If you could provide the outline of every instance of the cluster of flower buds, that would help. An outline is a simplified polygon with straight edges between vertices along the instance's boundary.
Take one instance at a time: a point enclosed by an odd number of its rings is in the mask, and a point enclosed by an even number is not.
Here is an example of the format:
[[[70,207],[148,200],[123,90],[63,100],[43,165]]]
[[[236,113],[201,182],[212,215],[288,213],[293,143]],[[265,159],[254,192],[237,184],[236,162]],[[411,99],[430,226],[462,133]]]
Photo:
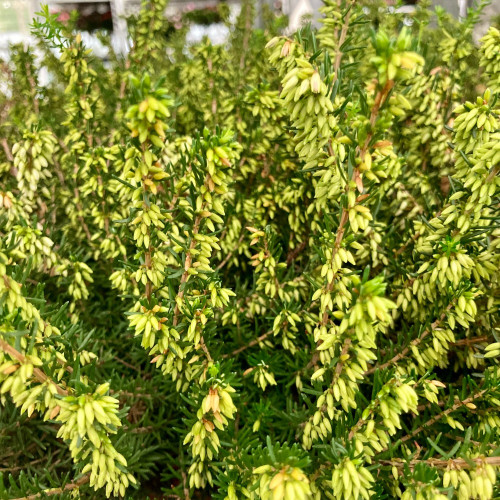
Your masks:
[[[250,246],[257,245],[258,252],[253,254],[250,259],[251,265],[255,267],[255,274],[258,275],[257,280],[257,290],[261,291],[272,298],[278,296],[285,301],[285,292],[280,284],[278,277],[279,271],[286,268],[286,264],[278,261],[272,253],[272,249],[269,241],[272,237],[263,230],[259,230],[253,227],[247,227],[251,238]]]
[[[455,341],[454,332],[458,327],[469,328],[476,319],[478,308],[477,303],[478,297],[491,295],[490,288],[481,284],[492,279],[498,264],[495,255],[497,238],[488,238],[487,234],[494,234],[495,228],[491,227],[492,213],[491,203],[499,185],[498,166],[500,155],[494,130],[498,127],[497,113],[490,105],[491,92],[487,90],[482,97],[478,97],[476,104],[468,102],[454,110],[459,115],[454,123],[456,170],[452,177],[455,189],[442,209],[426,223],[415,222],[416,249],[424,259],[416,271],[416,276],[407,282],[397,299],[397,303],[406,315],[425,320],[425,313],[422,307],[423,303],[435,304],[443,300],[442,308],[445,312],[434,322],[431,334],[424,345],[411,345],[411,352],[418,365],[411,365],[422,373],[431,366],[438,365],[444,367],[448,364],[447,354],[450,343]],[[479,344],[479,351],[475,345],[468,345],[460,359],[468,365],[475,367],[484,362]],[[477,230],[481,236],[481,244],[477,238]]]
[[[112,220],[124,220],[127,215],[125,207],[129,201],[126,190],[120,189],[124,185],[115,179],[111,178],[118,163],[120,148],[116,145],[108,147],[102,146],[87,149],[81,157],[82,164],[79,170],[79,177],[81,181],[79,188],[79,194],[86,199],[84,211],[85,220],[87,220],[92,231],[91,243],[94,259],[105,258],[112,259],[122,256],[126,258],[126,249],[124,244],[116,233],[111,230]]]
[[[34,268],[44,273],[56,275],[61,288],[71,296],[73,300],[70,305],[70,312],[74,313],[76,309],[76,301],[87,299],[89,292],[86,284],[93,282],[92,269],[83,262],[71,260],[63,257],[54,250],[54,243],[48,236],[44,236],[42,229],[34,228],[24,225],[14,225],[8,234],[8,238],[13,245],[9,251],[9,258],[19,263],[30,258]],[[73,316],[74,321],[78,316]]]
[[[95,420],[99,423],[104,433],[115,432],[113,429],[120,426],[121,422],[116,415],[118,408],[118,399],[105,395],[109,390],[109,383],[100,385],[93,394],[82,395],[78,397],[72,396],[68,396],[59,402],[59,406],[61,410],[56,419],[64,424],[59,429],[58,436],[71,441],[71,449],[77,450],[82,446],[77,444],[85,439],[90,440],[97,449],[101,446],[101,438],[93,425]]]
[[[28,226],[14,225],[9,234],[9,239],[15,246],[8,252],[12,258],[19,262],[32,257],[33,267],[37,269],[51,269],[54,265],[60,261],[59,256],[53,251],[54,243],[49,237],[43,235],[42,229],[34,228]]]
[[[339,270],[342,269],[343,265],[349,263],[355,266],[355,260],[353,255],[349,249],[341,247],[337,250],[331,247],[326,249],[325,254],[325,259],[326,261],[321,268],[321,277],[326,278],[326,283],[332,283]],[[312,297],[313,301],[324,296],[321,288],[315,291]],[[340,296],[350,297],[346,288]],[[344,303],[343,302],[337,304],[340,309]],[[328,304],[329,308],[333,307],[333,302]],[[350,282],[346,281],[344,285],[348,286]],[[322,302],[327,300],[322,298]]]
[[[0,280],[0,295],[3,301],[9,314],[19,314],[22,319],[29,325],[36,322],[37,326],[37,334],[48,337],[54,334],[60,334],[59,330],[43,320],[39,311],[31,302],[29,302],[23,294],[22,285],[6,274],[4,274]],[[6,258],[4,262],[8,262],[5,254],[0,253],[0,257]],[[6,264],[0,264],[3,266]]]
[[[282,346],[293,354],[297,351],[297,347],[294,342],[295,339],[299,331],[299,326],[302,321],[299,315],[296,313],[287,309],[283,309],[275,318],[273,324],[273,332],[274,336],[282,335]]]
[[[318,69],[309,61],[300,44],[287,38],[274,38],[266,45],[271,51],[268,61],[277,66],[282,78],[282,90],[280,95],[289,114],[292,125],[297,131],[295,151],[305,162],[304,168],[308,168],[325,159],[323,150],[337,124],[334,114],[334,106],[331,100],[327,95],[327,87],[320,74]]]
[[[396,307],[392,301],[384,297],[385,287],[382,277],[378,277],[363,283],[357,276],[350,276],[351,286],[356,287],[355,302],[349,304],[347,312],[334,311],[333,316],[340,321],[340,325],[333,325],[328,328],[324,325],[316,328],[314,334],[320,361],[323,366],[315,370],[311,377],[311,381],[322,381],[331,375],[332,379],[329,386],[317,400],[317,410],[305,424],[303,436],[303,443],[306,448],[310,448],[315,440],[324,439],[331,433],[332,427],[327,417],[331,420],[337,420],[341,414],[338,409],[339,404],[345,412],[357,407],[355,400],[356,394],[368,368],[368,363],[377,358],[373,351],[376,347],[376,333],[385,330],[392,321],[390,311]],[[338,358],[338,362],[331,367],[333,358]]]
[[[438,380],[424,380],[421,385],[423,389],[423,395],[429,402],[437,404],[439,403],[438,397],[439,389],[447,386]]]
[[[148,0],[142,0],[137,24],[132,27],[133,31],[133,37],[135,41],[131,59],[142,69],[151,72],[156,70],[159,62],[163,60],[165,55],[165,41],[162,35],[165,31],[167,21],[165,17],[165,11],[167,4],[167,0],[158,0],[151,2]]]
[[[341,132],[337,132],[332,139],[331,144],[331,150],[332,154],[324,161],[323,168],[320,172],[315,174],[316,179],[315,190],[315,201],[308,209],[308,213],[312,213],[315,210],[319,212],[323,207],[333,200],[337,200],[339,196],[345,189],[346,184],[345,177],[341,172],[341,167],[339,167],[339,159],[342,164],[346,159],[349,148],[352,144],[352,140]],[[342,103],[338,95],[334,104],[335,108],[340,107]]]
[[[347,457],[335,466],[332,479],[332,485],[335,498],[341,498],[347,500],[352,500],[363,499],[368,500],[372,497],[373,491],[372,489],[375,481],[373,476],[358,458],[353,460]]]
[[[106,497],[115,496],[124,496],[128,486],[138,484],[132,473],[126,473],[127,461],[114,447],[108,437],[103,437],[101,445],[99,449],[95,448],[90,456],[92,460],[82,469],[82,473],[86,473],[90,472],[90,479],[89,484],[95,491],[105,486],[105,491]]]
[[[91,470],[90,483],[96,490],[106,486],[106,496],[124,494],[126,486],[136,481],[131,474],[126,471],[127,460],[114,448],[109,438],[122,423],[117,416],[118,408],[118,400],[107,395],[110,386],[106,383],[98,386],[94,392],[77,396],[72,388],[63,385],[58,380],[63,378],[66,372],[66,361],[63,355],[56,349],[57,345],[43,347],[43,339],[55,335],[60,335],[60,331],[44,320],[38,310],[23,296],[20,285],[5,274],[0,281],[0,292],[11,315],[19,313],[23,321],[32,329],[38,343],[28,351],[28,340],[25,336],[20,341],[22,352],[18,350],[0,337],[0,395],[10,394],[15,405],[30,416],[35,410],[43,414],[45,420],[53,420],[61,424],[57,435],[68,442],[72,458],[77,462],[85,461],[90,456],[91,460],[83,467],[83,474]],[[47,376],[40,370],[45,367],[50,367],[58,378],[54,380]],[[0,330],[9,326],[5,323]]]
[[[71,130],[65,141],[67,144],[71,144],[77,150],[83,152],[85,143],[81,139],[83,135],[78,123],[79,119],[86,122],[94,118],[94,110],[98,100],[97,96],[91,88],[92,84],[97,76],[96,71],[88,65],[88,58],[93,51],[86,48],[82,41],[81,33],[77,33],[69,45],[62,50],[60,60],[63,64],[63,70],[65,75],[68,79],[68,84],[64,92],[69,96],[69,102],[66,106],[67,117],[64,125],[70,126]]]
[[[130,77],[133,79],[132,84],[136,87],[140,88],[144,94],[144,98],[139,104],[135,104],[130,107],[126,113],[126,117],[129,121],[128,126],[132,133],[132,137],[138,137],[140,143],[145,143],[147,140],[157,147],[162,148],[165,136],[165,131],[167,127],[166,121],[170,116],[169,108],[173,103],[163,88],[152,89],[150,80],[147,76],[140,81],[135,77]]]
[[[211,258],[214,251],[220,250],[216,233],[216,224],[222,224],[225,213],[224,204],[230,180],[229,170],[239,153],[231,131],[225,130],[212,135],[208,129],[187,147],[180,143],[180,154],[165,153],[176,165],[172,169],[164,163],[166,119],[170,116],[168,108],[172,103],[162,89],[154,90],[148,76],[140,80],[131,80],[142,101],[130,107],[127,113],[133,138],[137,137],[141,147],[132,144],[126,151],[122,178],[130,187],[130,194],[133,204],[129,219],[129,226],[138,249],[140,264],[132,275],[140,290],[141,296],[130,315],[130,325],[142,339],[142,345],[153,355],[152,362],[177,381],[177,390],[187,390],[200,366],[198,351],[204,352],[211,361],[202,333],[214,316],[214,310],[227,305],[233,292],[212,278]],[[196,420],[183,444],[191,443],[193,460],[189,469],[189,486],[199,488],[213,483],[210,462],[216,457],[220,444],[217,431],[225,428],[236,410],[230,395],[235,389],[221,381],[211,386],[199,409]],[[172,201],[168,210],[163,210],[158,195],[161,186],[161,192],[168,192]],[[173,298],[163,286],[170,272],[173,285],[179,289]],[[124,273],[117,270],[111,277],[118,286],[123,287]],[[197,382],[202,385],[206,379],[203,374]],[[183,255],[183,260],[176,259],[175,255]],[[191,197],[193,187],[197,197]]]
[[[451,461],[449,466],[445,471],[443,475],[443,487],[448,489],[451,485],[457,493],[458,500],[474,499],[487,500],[494,498],[494,487],[497,483],[497,475],[498,467],[490,464],[480,456],[472,456],[468,459],[474,459],[476,466],[473,470],[469,471],[461,468]]]
[[[263,122],[268,123],[274,121],[278,121],[284,114],[279,96],[279,92],[276,90],[271,90],[269,83],[260,83],[257,87],[253,88],[246,93],[245,97],[245,101],[250,107],[252,115],[258,117]],[[281,128],[278,128],[278,134],[273,135],[281,135]]]
[[[412,76],[419,66],[423,66],[424,62],[423,58],[416,53],[409,50],[410,49],[412,40],[408,31],[402,29],[397,38],[391,38],[384,31],[379,30],[376,35],[374,46],[376,52],[376,56],[372,58],[372,63],[377,67],[379,82],[383,86],[388,81],[407,79]]]
[[[116,414],[118,410],[118,400],[105,394],[109,391],[109,383],[99,385],[93,394],[85,394],[78,397],[69,395],[59,402],[60,412],[55,418],[62,424],[57,435],[70,442],[70,448],[73,458],[77,459],[81,453],[82,458],[90,457],[90,462],[83,468],[82,473],[90,472],[90,485],[96,490],[106,486],[106,496],[124,494],[125,490],[129,484],[135,484],[135,479],[131,474],[126,472],[127,461],[113,446],[109,438],[110,434],[116,433],[116,428],[122,425]],[[85,446],[89,441],[93,447]]]
[[[441,492],[436,486],[432,485],[418,484],[416,485],[410,484],[401,495],[401,500],[425,500],[429,499],[436,500],[447,500],[449,497]]]
[[[202,179],[198,196],[192,205],[185,199],[187,186],[180,182],[175,186],[178,200],[174,207],[191,221],[192,233],[186,233],[182,227],[183,223],[168,219],[168,232],[162,230],[167,218],[159,209],[138,210],[133,223],[137,226],[134,235],[143,245],[149,244],[144,263],[136,273],[135,278],[147,287],[149,282],[158,304],[146,310],[138,304],[131,325],[136,327],[136,334],[147,333],[144,346],[150,347],[156,364],[176,378],[182,366],[186,369],[184,375],[189,379],[189,365],[179,365],[177,358],[183,359],[200,342],[203,331],[215,308],[226,306],[234,293],[208,277],[213,270],[209,264],[213,252],[220,249],[217,236],[213,233],[216,225],[223,221],[224,209],[223,204],[229,180],[227,171],[238,154],[230,131],[223,131],[220,136],[211,136],[206,129],[203,138],[193,144],[193,148],[201,148],[204,160],[202,165],[191,150],[186,151],[188,155],[193,155],[192,161],[196,163],[196,169],[203,169],[203,176],[197,177],[190,173],[188,179],[190,183]],[[175,252],[185,254],[182,271],[177,280],[179,290],[173,302],[166,293],[156,291],[164,280],[164,270],[168,262],[174,268],[179,266],[179,262],[172,258],[168,259],[162,249],[165,241],[172,244]],[[151,231],[160,241],[156,248],[151,248],[151,239],[146,237]],[[169,318],[163,302],[170,299],[174,315]],[[182,348],[176,341],[182,336],[189,343]],[[202,301],[203,290],[209,295],[210,301]],[[157,330],[159,334],[156,343],[154,337]]]
[[[38,190],[38,185],[40,181],[46,180],[52,176],[49,166],[53,164],[53,158],[56,147],[57,141],[52,132],[45,130],[38,130],[34,128],[31,130],[26,130],[23,134],[23,141],[15,144],[12,149],[12,153],[14,157],[14,166],[17,170],[16,176],[18,183],[18,189],[22,194],[24,202],[34,206],[40,200],[35,199],[35,195],[43,194],[47,198],[51,197],[46,186]]]
[[[500,92],[500,30],[493,26],[490,26],[487,32],[481,40],[481,46],[480,51],[481,55],[480,64],[483,67],[488,78],[487,85],[494,92]]]
[[[411,79],[411,86],[406,96],[412,110],[406,110],[405,124],[411,122],[411,127],[405,126],[401,131],[401,136],[397,139],[406,153],[405,158],[409,169],[403,173],[403,183],[397,187],[398,206],[396,208],[400,213],[407,212],[409,217],[413,219],[422,211],[422,207],[410,193],[417,193],[421,196],[425,196],[433,206],[439,206],[440,200],[434,193],[431,187],[442,178],[451,173],[450,164],[452,157],[452,150],[448,147],[452,137],[446,126],[448,117],[442,103],[450,101],[454,103],[460,99],[459,87],[448,73],[436,68],[429,74],[420,74]]]
[[[191,443],[191,449],[193,457],[193,462],[189,470],[189,476],[190,487],[204,487],[207,483],[212,484],[212,475],[208,467],[208,462],[214,459],[218,452],[220,445],[220,441],[216,430],[222,431],[228,424],[228,419],[233,419],[236,408],[230,395],[236,391],[230,385],[220,381],[209,386],[208,393],[204,398],[200,407],[197,413],[197,420],[190,431],[186,436],[183,444]]]
[[[409,381],[403,382],[401,378],[395,377],[385,384],[376,396],[363,411],[361,418],[351,430],[350,434],[353,438],[356,453],[364,455],[367,462],[371,463],[372,457],[386,449],[390,441],[390,436],[394,435],[401,426],[401,415],[408,412],[417,413],[417,405],[418,397],[413,382]]]
[[[397,429],[401,429],[400,414],[405,413],[412,412],[417,415],[417,408],[418,398],[413,382],[409,381],[403,382],[397,379],[394,379],[383,386],[374,399],[369,407],[364,410],[363,419],[367,419],[370,414],[374,413],[380,416],[387,431],[391,435],[395,434]]]
[[[338,35],[343,29],[346,33],[348,27],[349,39],[352,39],[353,46],[363,46],[362,34],[358,28],[364,17],[363,10],[354,8],[354,4],[350,0],[339,2],[335,0],[324,0],[319,10],[322,15],[319,19],[321,25],[317,33],[317,37],[322,47],[329,51],[330,55],[341,53],[341,40]]]
[[[387,255],[379,251],[380,245],[383,240],[383,233],[385,225],[381,224],[374,224],[368,226],[364,232],[362,237],[366,238],[366,244],[357,249],[356,254],[356,258],[358,262],[365,262],[371,260],[372,263],[375,268],[379,265],[388,265],[389,260]]]
[[[359,230],[363,231],[367,229],[370,222],[373,219],[369,208],[358,203],[348,210],[349,223],[353,233],[357,233]],[[349,192],[355,192],[356,185],[353,181]],[[368,156],[365,155],[365,159],[370,158],[371,163],[371,156],[367,153]]]
[[[73,297],[74,301],[83,300],[87,299],[89,292],[87,287],[87,283],[93,283],[92,270],[85,262],[73,262],[65,259],[56,269],[60,276],[65,277],[69,275],[72,280],[68,287],[68,293]],[[70,312],[74,311],[76,306],[75,302],[70,303]],[[67,273],[69,269],[71,273]]]
[[[482,97],[478,96],[475,103],[468,101],[466,103],[455,108],[454,112],[458,115],[455,119],[453,124],[454,134],[453,140],[457,151],[461,150],[467,154],[472,152],[477,145],[489,141],[490,133],[497,130],[498,126],[498,120],[494,111],[489,103],[491,96],[491,90],[487,89]],[[460,167],[461,161],[465,161],[457,155],[457,159]]]
[[[264,362],[260,362],[260,363],[253,367],[249,368],[243,372],[243,376],[253,373],[253,379],[256,384],[265,392],[267,385],[276,385],[276,381],[273,374],[268,369],[269,367]]]
[[[313,498],[308,478],[300,468],[287,465],[280,467],[269,465],[265,465],[257,467],[253,470],[253,474],[258,475],[258,484],[257,489],[250,498],[258,498],[264,500],[309,500]]]
[[[15,404],[19,407],[22,414],[26,412],[29,417],[36,411],[41,413],[45,413],[44,419],[53,418],[58,411],[58,407],[55,399],[58,389],[55,383],[49,380],[42,383],[30,385],[34,379],[33,373],[37,367],[43,366],[43,362],[36,352],[30,355],[25,355],[22,363],[8,355],[4,354],[0,351],[0,382],[2,382],[0,392],[3,398],[5,394],[10,394]]]

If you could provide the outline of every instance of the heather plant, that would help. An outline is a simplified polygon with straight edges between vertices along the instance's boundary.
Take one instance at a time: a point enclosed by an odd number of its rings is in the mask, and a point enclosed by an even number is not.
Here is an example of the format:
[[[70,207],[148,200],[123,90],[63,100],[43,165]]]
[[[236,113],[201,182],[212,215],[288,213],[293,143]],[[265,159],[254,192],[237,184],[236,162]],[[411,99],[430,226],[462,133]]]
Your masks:
[[[110,51],[106,65],[84,45],[73,15],[64,25],[45,6],[32,25],[37,48],[13,46],[2,66],[0,106],[0,498],[196,498],[293,500],[318,499],[493,499],[498,497],[500,402],[499,270],[500,118],[500,35],[493,25],[476,46],[472,34],[484,3],[459,21],[421,1],[412,14],[401,14],[382,3],[357,0],[324,1],[319,24],[285,35],[283,18],[267,10],[256,25],[255,5],[245,0],[235,22],[220,8],[230,34],[224,45],[186,43],[188,17],[174,33],[164,15],[166,1],[143,0],[139,14],[128,20],[132,44],[126,57],[115,53],[103,34],[99,35]],[[51,76],[45,85],[39,77],[42,68]]]

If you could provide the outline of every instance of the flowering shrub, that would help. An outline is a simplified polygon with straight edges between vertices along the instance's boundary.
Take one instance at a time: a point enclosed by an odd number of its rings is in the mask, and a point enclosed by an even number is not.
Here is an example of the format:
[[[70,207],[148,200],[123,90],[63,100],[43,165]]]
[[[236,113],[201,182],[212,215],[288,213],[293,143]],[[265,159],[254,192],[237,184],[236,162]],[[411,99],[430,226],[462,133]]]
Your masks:
[[[111,51],[107,64],[93,57],[74,28],[73,17],[64,25],[45,8],[33,27],[39,48],[12,47],[1,78],[0,117],[0,498],[154,496],[163,493],[169,498],[270,499],[492,499],[498,497],[500,402],[499,270],[500,118],[500,34],[493,26],[476,47],[471,34],[480,12],[472,11],[459,24],[439,9],[433,15],[423,1],[411,15],[380,13],[379,2],[325,0],[319,28],[306,27],[287,37],[280,33],[283,20],[265,12],[263,29],[254,29],[254,6],[246,0],[224,46],[214,46],[207,40],[186,49],[184,28],[165,37],[164,0],[143,1],[141,13],[129,22],[133,43],[125,60]],[[51,75],[45,87],[38,80],[42,66]]]

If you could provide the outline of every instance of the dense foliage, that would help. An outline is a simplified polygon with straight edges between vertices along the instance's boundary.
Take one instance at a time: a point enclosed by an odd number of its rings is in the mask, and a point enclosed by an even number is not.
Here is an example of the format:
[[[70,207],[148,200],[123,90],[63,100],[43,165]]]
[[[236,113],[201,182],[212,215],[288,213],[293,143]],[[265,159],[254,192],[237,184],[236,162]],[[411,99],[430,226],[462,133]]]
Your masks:
[[[254,29],[255,7],[247,0],[233,25],[224,6],[219,14],[231,30],[225,45],[184,44],[188,23],[174,32],[163,16],[164,0],[144,0],[140,14],[128,21],[133,45],[125,58],[111,52],[104,63],[85,47],[72,19],[64,25],[45,9],[33,26],[38,47],[13,46],[2,66],[0,109],[0,499],[48,496],[98,498],[107,496],[242,499],[490,499],[500,497],[496,479],[500,466],[499,208],[500,180],[500,31],[492,27],[477,46],[471,37],[479,10],[459,22],[421,1],[412,15],[394,12],[381,1],[324,0],[321,25],[283,36],[284,19],[264,11],[261,29]],[[50,78],[40,85],[41,67]]]

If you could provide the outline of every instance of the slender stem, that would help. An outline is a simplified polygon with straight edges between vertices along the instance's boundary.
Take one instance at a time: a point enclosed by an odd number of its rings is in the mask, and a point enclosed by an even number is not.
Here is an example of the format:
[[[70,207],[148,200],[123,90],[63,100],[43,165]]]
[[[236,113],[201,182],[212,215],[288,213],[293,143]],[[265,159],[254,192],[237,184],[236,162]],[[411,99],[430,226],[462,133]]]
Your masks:
[[[200,340],[200,345],[206,356],[209,363],[212,363],[213,361],[213,360],[210,354],[206,345],[203,337],[201,337]]]
[[[403,443],[411,439],[412,439],[424,430],[430,427],[435,423],[458,409],[471,403],[485,394],[486,390],[483,389],[477,393],[466,399],[461,401],[456,402],[455,404],[446,410],[436,415],[417,428],[416,429],[399,440],[399,443]],[[388,450],[387,446],[382,452]]]
[[[371,129],[366,138],[360,150],[358,146],[359,157],[363,158],[374,135],[374,127],[380,109],[388,95],[394,84],[393,80],[388,80],[382,90],[377,93],[374,103],[370,113],[370,120]],[[343,206],[339,224],[337,229],[334,247],[332,253],[332,262],[341,245],[345,232],[347,223],[349,219],[349,211]],[[328,283],[326,289],[327,293],[332,293],[334,286],[335,275]],[[307,367],[313,366],[319,358],[319,354],[317,349]],[[323,326],[327,324],[329,316],[326,309],[322,316],[321,325]],[[360,180],[360,174],[357,168],[353,172],[352,180]],[[346,185],[346,191],[349,191],[349,185]],[[322,342],[320,339],[317,344],[318,347]]]
[[[247,344],[235,350],[230,353],[227,353],[222,356],[224,358],[233,357],[237,355],[247,349],[261,342],[271,335],[273,333],[272,331],[268,331],[257,338],[253,340]]]
[[[145,253],[145,265],[147,269],[151,269],[152,264],[152,260],[151,247],[148,247],[147,251]],[[149,278],[149,276],[146,285],[145,292],[148,303],[150,301],[153,289],[153,284]]]
[[[350,8],[346,16],[345,15],[344,21],[340,35],[338,43],[338,48],[336,54],[334,64],[335,78],[337,81],[339,74],[339,70],[343,53],[341,50],[341,48],[345,41],[347,35],[349,24],[350,17],[351,15],[352,9]],[[350,5],[354,4],[354,0],[352,0]]]
[[[453,307],[453,303],[450,303],[440,317],[434,321],[428,329],[424,331],[420,337],[414,340],[400,352],[388,361],[380,365],[376,365],[365,372],[364,375],[369,375],[373,373],[377,370],[382,370],[396,363],[407,355],[411,349],[411,347],[417,346],[435,329],[436,329],[445,318],[449,310]]]
[[[185,472],[183,471],[181,471],[182,478],[183,482],[183,487],[184,499],[186,500],[190,500],[190,491],[187,484],[187,476]]]
[[[36,83],[34,79],[32,74],[30,65],[27,62],[25,65],[26,72],[31,89],[32,93],[34,112],[35,110],[35,115],[39,115],[39,102],[37,96],[37,92]]]
[[[0,143],[2,146],[6,155],[8,161],[12,162],[14,159],[10,149],[6,138],[2,138],[0,141]]]
[[[63,487],[59,488],[55,488],[44,490],[39,493],[19,498],[12,500],[33,500],[39,498],[43,496],[49,496],[63,494],[64,492],[73,490],[89,482],[91,476],[87,474],[73,483],[68,483]]]
[[[452,343],[453,346],[458,346],[476,344],[476,343],[485,342],[491,339],[492,338],[488,335],[485,335],[481,336],[470,338],[461,339],[457,341]]]
[[[49,382],[53,384],[60,395],[64,396],[68,396],[68,391],[62,388],[49,377],[40,369],[35,367],[33,371],[33,374],[37,380],[41,383]],[[5,341],[0,338],[0,349],[7,353],[22,364],[27,363],[26,357]]]
[[[382,460],[379,462],[381,465],[394,466],[398,468],[403,468],[408,465],[412,470],[417,464],[424,463],[431,466],[431,467],[443,469],[450,468],[466,469],[473,468],[484,463],[485,463],[495,466],[500,466],[500,457],[495,456],[493,457],[485,457],[471,458],[467,460],[461,459],[434,459],[434,458],[423,460],[412,460],[408,461],[400,460]]]
[[[184,267],[184,271],[181,277],[180,283],[178,291],[176,298],[176,305],[174,311],[174,315],[173,324],[174,328],[178,322],[180,310],[177,303],[179,299],[182,299],[184,295],[183,285],[186,283],[189,276],[188,270],[191,268],[192,260],[192,255],[189,251],[195,248],[196,244],[196,240],[194,236],[198,234],[202,218],[199,214],[194,221],[193,230],[193,237],[190,243],[189,249],[186,254],[185,262]]]
[[[232,250],[232,251],[228,253],[226,257],[224,259],[216,268],[216,270],[219,270],[223,268],[231,258],[233,256],[234,252],[234,250]],[[242,242],[244,239],[245,234],[242,234],[239,239],[238,242],[237,246],[239,247],[239,246]]]
[[[252,31],[252,20],[251,13],[252,5],[249,1],[245,5],[246,9],[245,14],[245,24],[243,41],[242,48],[242,52],[240,58],[240,69],[243,70],[245,66],[245,56],[247,55],[250,36]]]

